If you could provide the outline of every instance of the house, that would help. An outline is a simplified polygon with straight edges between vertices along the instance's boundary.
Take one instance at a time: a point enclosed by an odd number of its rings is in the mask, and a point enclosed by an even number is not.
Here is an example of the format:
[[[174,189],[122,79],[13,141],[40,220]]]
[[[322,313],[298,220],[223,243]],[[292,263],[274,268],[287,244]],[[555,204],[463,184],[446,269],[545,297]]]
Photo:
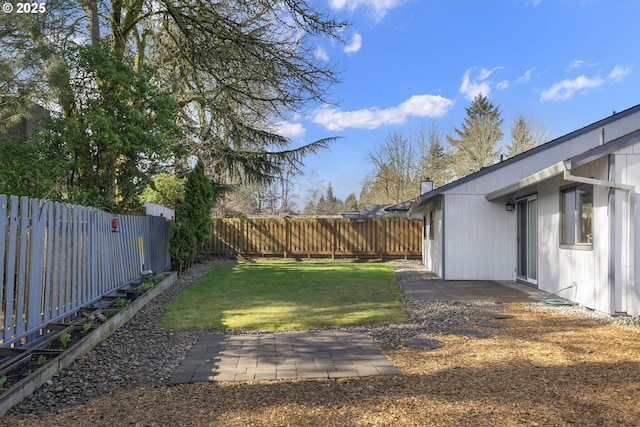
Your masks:
[[[411,200],[395,204],[367,204],[363,205],[360,212],[342,212],[340,215],[345,218],[357,219],[370,218],[387,218],[392,217],[407,218],[409,210],[413,204],[413,200]]]
[[[0,125],[7,123],[14,123],[0,133],[0,136],[4,135],[16,137],[30,137],[35,131],[39,129],[38,120],[49,116],[50,114],[48,110],[36,104],[30,103],[27,107],[27,114],[17,113],[16,115],[15,110],[20,111],[15,102],[5,99],[0,99],[0,105],[4,106],[4,111],[0,111]]]
[[[483,280],[516,281],[576,302],[584,306],[607,314],[624,313],[634,316],[640,315],[640,293],[635,281],[635,266],[640,256],[640,219],[636,214],[636,193],[640,185],[640,104],[451,183],[424,193],[413,203],[410,213],[419,213],[423,219],[423,264],[444,280]]]
[[[157,216],[166,218],[168,220],[173,220],[175,217],[175,210],[158,204],[148,202],[144,202],[143,207],[147,216]]]

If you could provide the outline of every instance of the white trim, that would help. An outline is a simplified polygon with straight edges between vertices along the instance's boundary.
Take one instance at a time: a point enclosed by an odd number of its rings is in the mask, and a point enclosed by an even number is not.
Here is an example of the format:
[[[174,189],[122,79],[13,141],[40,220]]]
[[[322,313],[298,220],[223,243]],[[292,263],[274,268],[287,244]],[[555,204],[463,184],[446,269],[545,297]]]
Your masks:
[[[485,197],[489,202],[511,194],[519,190],[561,174],[565,170],[564,163],[562,161],[520,180],[513,184],[504,187],[488,194]]]

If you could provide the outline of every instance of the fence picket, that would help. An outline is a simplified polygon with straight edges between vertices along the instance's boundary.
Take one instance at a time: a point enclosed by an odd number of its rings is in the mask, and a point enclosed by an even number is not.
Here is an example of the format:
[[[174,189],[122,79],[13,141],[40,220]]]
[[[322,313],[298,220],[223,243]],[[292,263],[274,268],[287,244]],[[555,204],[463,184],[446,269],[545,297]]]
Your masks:
[[[14,334],[18,335],[24,332],[25,328],[24,314],[25,296],[27,273],[27,249],[29,234],[29,200],[26,196],[19,199],[20,210],[19,230],[17,236],[19,239],[18,265],[17,270],[15,298],[15,307]]]
[[[44,240],[42,210],[39,201],[35,199],[31,201],[31,219],[30,246],[29,250],[30,258],[29,262],[28,289],[29,289],[27,307],[28,308],[26,329],[39,324],[42,320],[43,304],[43,264],[45,259],[43,251],[44,249]]]
[[[14,292],[15,288],[17,232],[18,204],[18,198],[13,195],[10,199],[10,209],[8,239],[6,264],[5,289],[5,313],[3,329],[3,333],[10,337],[14,336],[15,329],[13,325],[13,319],[15,315],[14,306]]]
[[[3,236],[6,236],[8,224],[7,211],[7,197],[4,195],[0,195],[0,230],[2,230]],[[5,238],[0,239],[0,278],[4,278],[6,269],[5,256],[7,239]],[[0,325],[4,330],[5,318],[5,312],[1,307],[4,295],[4,286],[0,286]]]

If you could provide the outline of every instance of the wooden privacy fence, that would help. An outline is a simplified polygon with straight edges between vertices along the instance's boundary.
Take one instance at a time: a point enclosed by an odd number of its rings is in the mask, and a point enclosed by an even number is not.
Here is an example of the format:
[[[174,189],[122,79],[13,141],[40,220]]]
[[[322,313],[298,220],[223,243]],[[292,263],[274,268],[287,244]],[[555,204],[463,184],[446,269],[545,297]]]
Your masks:
[[[209,253],[220,255],[307,257],[315,257],[410,258],[419,258],[421,254],[422,221],[407,219],[387,219],[383,218],[367,219],[325,218],[281,218],[261,218],[257,219],[214,219],[211,243],[206,249]]]
[[[41,200],[0,195],[0,229],[5,235],[0,241],[0,325],[4,328],[0,334],[0,345],[7,345],[36,336],[43,327],[75,313],[78,309],[139,278],[143,269],[161,273],[170,269],[169,248],[169,223],[162,217],[113,215],[97,209]],[[112,231],[112,221],[116,217],[118,232]]]

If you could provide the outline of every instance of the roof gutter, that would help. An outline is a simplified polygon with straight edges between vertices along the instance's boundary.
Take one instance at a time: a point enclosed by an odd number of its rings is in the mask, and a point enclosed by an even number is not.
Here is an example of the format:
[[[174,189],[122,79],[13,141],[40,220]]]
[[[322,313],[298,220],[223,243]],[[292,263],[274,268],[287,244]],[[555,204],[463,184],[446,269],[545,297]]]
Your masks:
[[[627,238],[627,252],[624,261],[627,274],[625,281],[627,304],[627,314],[636,317],[640,315],[640,296],[637,291],[635,283],[635,223],[634,219],[635,207],[635,186],[616,182],[571,175],[571,160],[564,161],[564,180],[568,181],[605,187],[625,191],[627,192],[626,208]],[[622,233],[623,237],[626,234]]]

